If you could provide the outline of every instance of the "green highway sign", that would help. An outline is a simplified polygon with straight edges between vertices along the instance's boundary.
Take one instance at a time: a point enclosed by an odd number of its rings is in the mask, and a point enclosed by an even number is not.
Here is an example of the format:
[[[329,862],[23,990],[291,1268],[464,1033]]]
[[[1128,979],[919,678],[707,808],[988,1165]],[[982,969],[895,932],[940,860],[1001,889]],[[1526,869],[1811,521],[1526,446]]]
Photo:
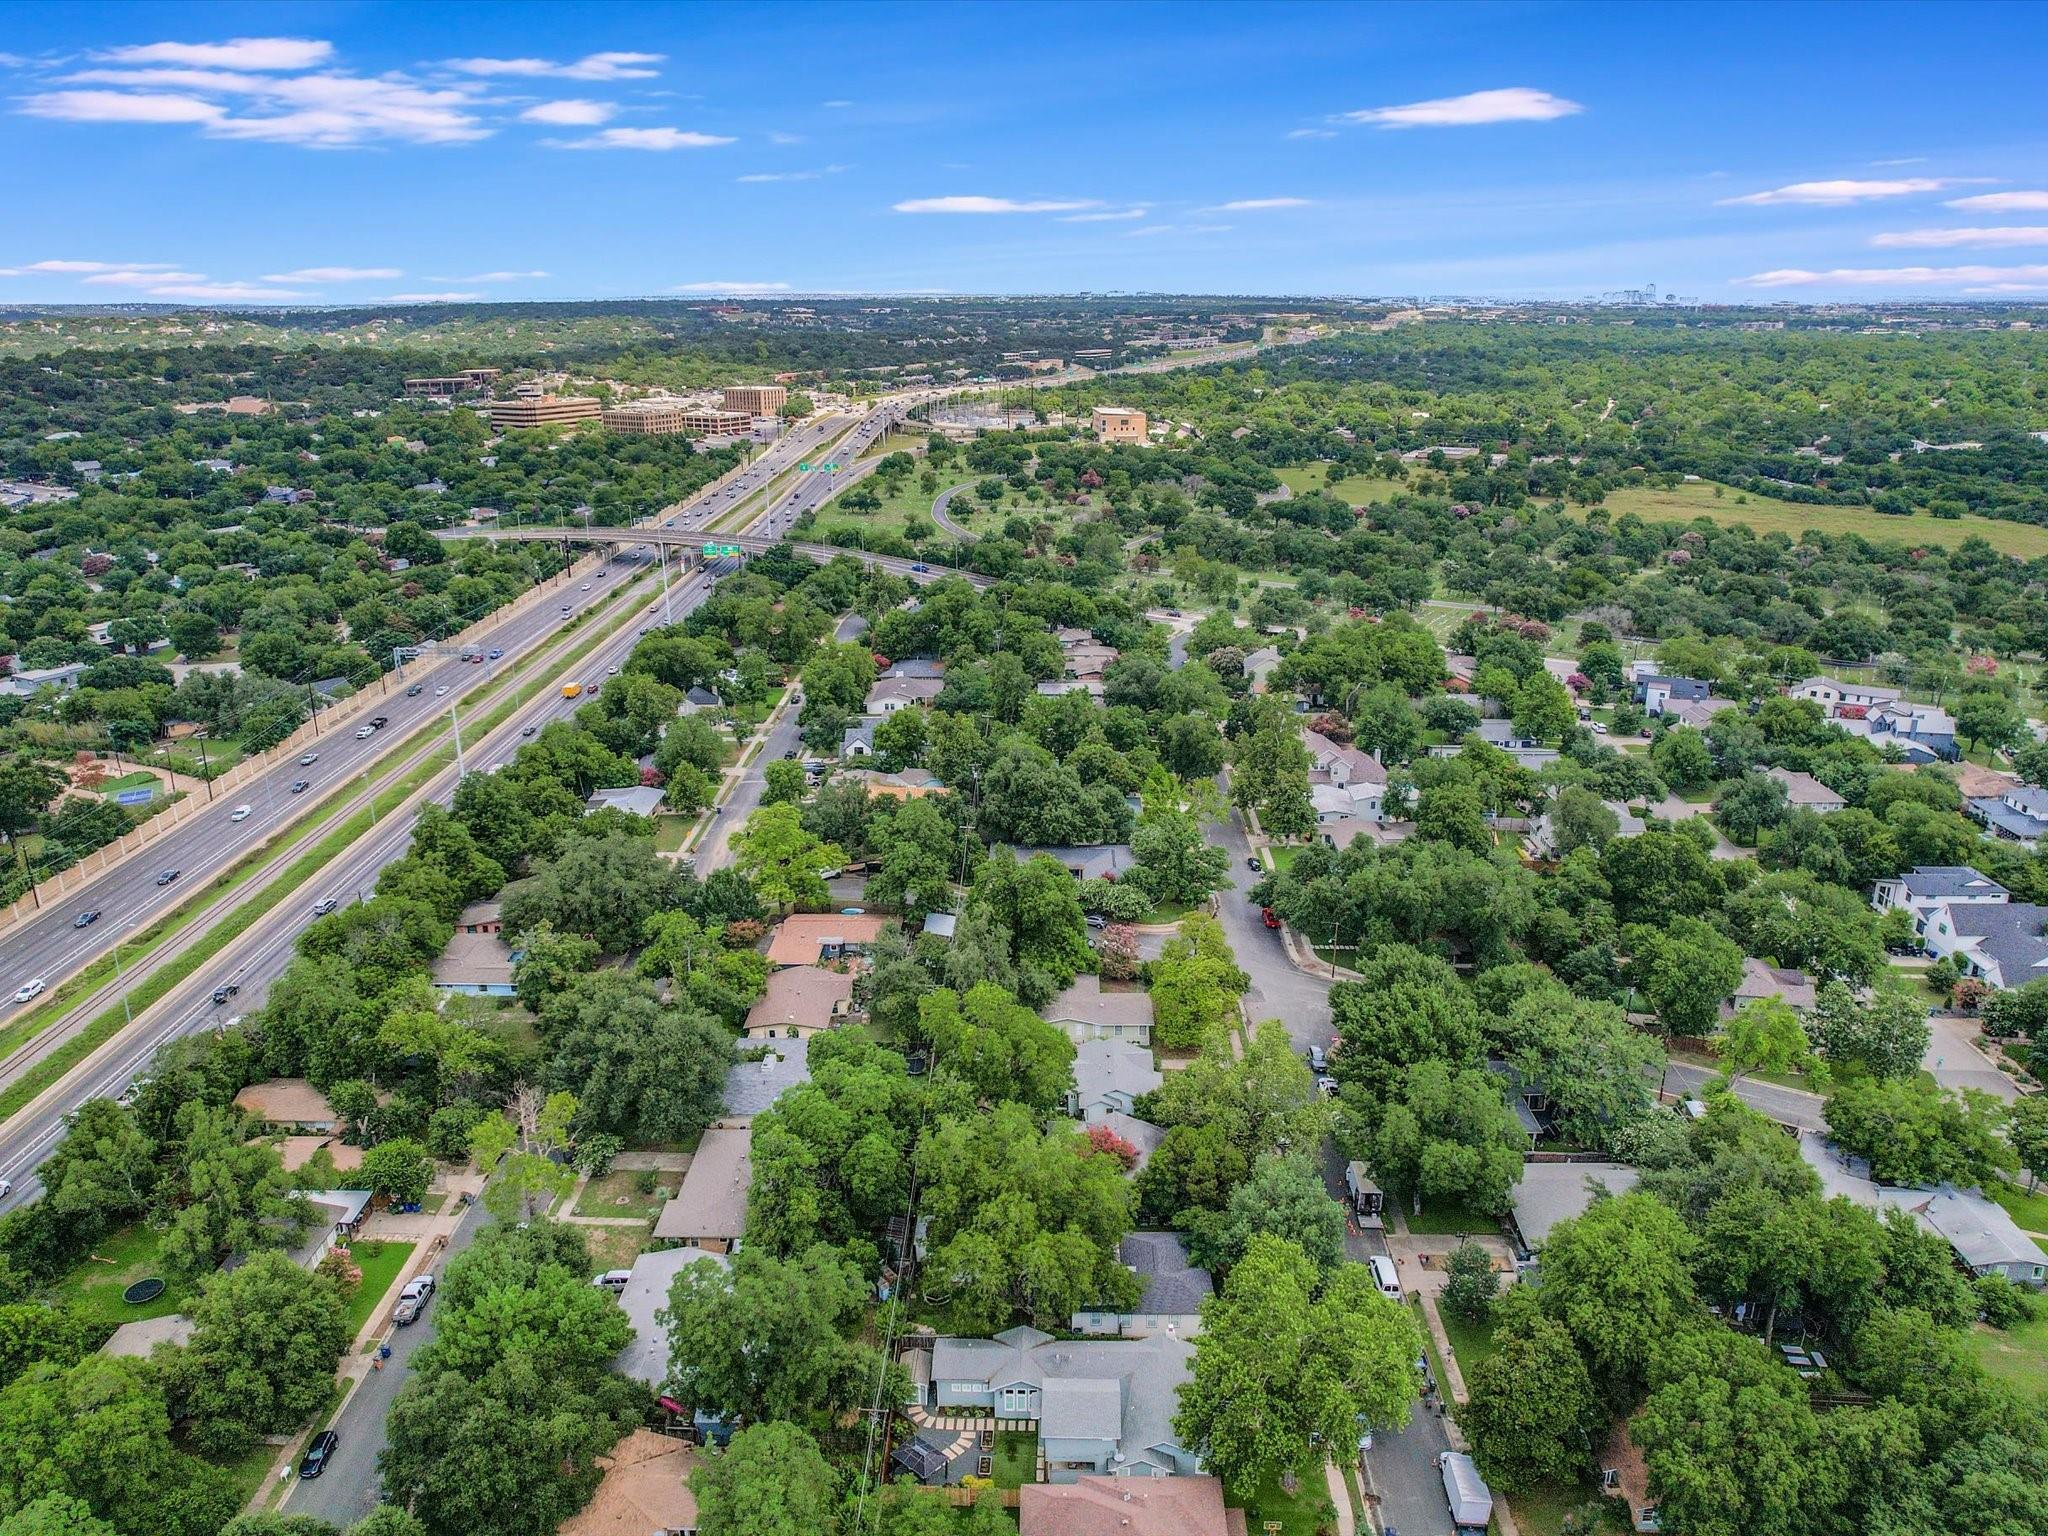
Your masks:
[[[809,472],[813,465],[808,461],[800,461],[799,466],[800,472]]]
[[[836,462],[826,462],[821,467],[827,472],[837,472],[841,466]]]
[[[815,464],[811,461],[800,461],[798,467],[801,472],[811,472],[815,469],[827,472],[835,472],[841,467],[839,463],[830,461]]]
[[[742,552],[737,544],[720,544],[707,542],[701,548],[702,555],[706,558],[717,558],[739,556]]]

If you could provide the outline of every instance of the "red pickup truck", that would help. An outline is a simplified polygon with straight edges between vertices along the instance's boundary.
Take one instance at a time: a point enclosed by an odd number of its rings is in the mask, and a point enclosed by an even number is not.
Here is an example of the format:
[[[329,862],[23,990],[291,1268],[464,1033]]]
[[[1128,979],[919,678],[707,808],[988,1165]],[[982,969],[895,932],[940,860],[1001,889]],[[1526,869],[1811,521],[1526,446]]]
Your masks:
[[[1271,907],[1263,907],[1261,916],[1265,927],[1271,930],[1278,930],[1282,925],[1280,919]]]

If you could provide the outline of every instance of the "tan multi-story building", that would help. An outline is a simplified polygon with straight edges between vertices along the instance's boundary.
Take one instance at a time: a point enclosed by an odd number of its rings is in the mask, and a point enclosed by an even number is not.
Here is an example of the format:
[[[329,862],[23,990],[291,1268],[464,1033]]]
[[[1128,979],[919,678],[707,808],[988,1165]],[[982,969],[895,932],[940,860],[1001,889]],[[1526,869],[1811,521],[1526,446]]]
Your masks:
[[[749,435],[753,429],[754,417],[751,412],[705,407],[692,407],[681,410],[682,430],[692,433],[706,435]]]
[[[558,425],[598,420],[601,415],[601,402],[593,397],[542,395],[537,397],[491,402],[487,410],[492,427],[500,431]]]
[[[449,376],[409,378],[403,382],[404,394],[413,397],[443,398],[486,389],[500,376],[500,370],[495,368],[467,369],[458,374]]]
[[[647,435],[674,435],[686,431],[686,418],[691,412],[679,405],[642,403],[607,409],[602,412],[601,421],[606,430],[617,433]]]
[[[1098,440],[1107,443],[1145,443],[1147,439],[1147,418],[1144,412],[1119,406],[1098,406],[1093,408],[1091,415],[1091,426]]]
[[[782,385],[727,386],[723,391],[723,408],[729,412],[743,412],[756,417],[775,416],[782,410],[788,399],[788,390]]]

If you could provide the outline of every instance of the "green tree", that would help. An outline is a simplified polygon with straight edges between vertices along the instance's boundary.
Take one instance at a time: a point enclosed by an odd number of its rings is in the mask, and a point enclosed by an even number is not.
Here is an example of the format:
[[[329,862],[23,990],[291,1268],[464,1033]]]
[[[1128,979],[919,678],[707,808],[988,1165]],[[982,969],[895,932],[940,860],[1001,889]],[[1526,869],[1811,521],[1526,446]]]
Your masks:
[[[1335,983],[1330,990],[1331,1022],[1342,1042],[1333,1059],[1332,1072],[1342,1084],[1355,1085],[1376,1098],[1392,1091],[1408,1067],[1426,1060],[1442,1060],[1458,1065],[1476,1064],[1480,1056],[1479,1014],[1469,990],[1448,962],[1407,945],[1382,945],[1358,965],[1360,980]]]
[[[2011,697],[1995,689],[1976,689],[1964,694],[1954,709],[1957,730],[1974,750],[1980,745],[1985,745],[2001,751],[2029,738],[2025,713]]]
[[[978,1099],[989,1101],[1012,1100],[1044,1112],[1055,1108],[1071,1087],[1075,1047],[1062,1029],[1046,1021],[994,982],[981,982],[962,995],[944,987],[925,993],[918,1005],[916,1035],[932,1049],[939,1071],[970,1086]]]
[[[1916,1078],[1846,1081],[1829,1097],[1823,1112],[1831,1135],[1844,1151],[1869,1160],[1872,1177],[1885,1184],[1912,1185],[1951,1182],[1966,1187],[1986,1184],[2013,1164],[2013,1154],[2003,1137],[2007,1113],[2000,1101],[1975,1089],[1950,1092]]]
[[[363,1185],[399,1204],[419,1203],[424,1197],[433,1172],[432,1164],[423,1145],[409,1138],[399,1138],[380,1143],[364,1152],[360,1175]]]
[[[1154,1035],[1158,1042],[1169,1049],[1201,1049],[1220,1036],[1236,1012],[1237,1000],[1249,986],[1249,978],[1237,966],[1219,921],[1203,913],[1191,913],[1178,923],[1176,936],[1166,942],[1158,959],[1152,963],[1150,989],[1154,1012]]]
[[[803,765],[793,760],[778,759],[768,763],[763,770],[763,788],[761,803],[769,806],[802,801],[808,785]]]
[[[761,900],[778,909],[822,908],[830,895],[819,871],[845,865],[844,851],[815,837],[802,826],[800,810],[793,804],[765,805],[753,812],[745,827],[732,843],[737,868],[752,882]]]
[[[1714,1046],[1731,1084],[1753,1073],[1782,1075],[1813,1063],[1805,1030],[1798,1013],[1779,996],[1749,1000],[1740,1006],[1714,1039]]]
[[[41,1170],[45,1191],[44,1201],[82,1241],[90,1243],[116,1223],[144,1211],[155,1176],[155,1147],[127,1111],[108,1098],[94,1098],[83,1103],[65,1122],[65,1135]]]
[[[908,798],[877,827],[876,839],[881,861],[864,888],[864,898],[872,905],[901,911],[908,919],[919,920],[934,910],[949,910],[954,902],[950,881],[956,866],[960,835],[937,805],[927,797]]]
[[[1554,1226],[1543,1247],[1544,1278],[1538,1296],[1543,1314],[1562,1325],[1603,1382],[1641,1382],[1668,1340],[1699,1317],[1689,1265],[1697,1243],[1676,1213],[1648,1194],[1633,1191],[1617,1198],[1598,1199],[1583,1215]]]
[[[66,786],[65,776],[25,752],[20,752],[0,762],[0,835],[4,835],[25,878],[30,874],[19,841],[20,835],[34,828],[46,808]]]
[[[1490,1252],[1475,1241],[1468,1239],[1459,1243],[1444,1260],[1445,1280],[1439,1295],[1443,1307],[1454,1315],[1473,1323],[1484,1321],[1493,1308],[1499,1288],[1499,1275]]]
[[[1697,918],[1674,914],[1660,928],[1641,923],[1623,930],[1622,942],[1630,957],[1626,970],[1627,979],[1648,1001],[1670,1033],[1703,1036],[1713,1031],[1721,1003],[1732,996],[1741,979],[1743,951],[1709,924]]]
[[[1501,1078],[1482,1067],[1460,1067],[1435,1058],[1406,1067],[1394,1096],[1380,1103],[1363,1099],[1355,1088],[1345,1090],[1346,1108],[1358,1117],[1349,1141],[1379,1181],[1407,1197],[1418,1215],[1427,1200],[1456,1200],[1488,1215],[1505,1210],[1511,1188],[1519,1178],[1526,1138],[1504,1099]]]
[[[209,1272],[231,1253],[249,1253],[279,1246],[303,1227],[307,1217],[305,1203],[290,1194],[291,1185],[273,1144],[247,1142],[240,1112],[191,1103],[177,1114],[183,1138],[175,1168],[166,1176],[165,1191],[176,1207],[159,1245],[160,1259],[171,1272],[193,1278]]]
[[[1494,1348],[1468,1375],[1469,1400],[1460,1413],[1461,1426],[1470,1437],[1482,1476],[1493,1486],[1513,1492],[1545,1484],[1572,1485],[1587,1469],[1606,1415],[1572,1336],[1559,1324],[1543,1314],[1528,1296],[1516,1295],[1513,1305],[1504,1304],[1493,1334]]]
[[[1287,1470],[1305,1476],[1323,1453],[1318,1445],[1350,1445],[1361,1423],[1396,1430],[1408,1423],[1421,1337],[1406,1310],[1377,1293],[1363,1265],[1342,1265],[1318,1288],[1316,1267],[1298,1248],[1280,1237],[1256,1236],[1218,1296],[1205,1302],[1190,1381],[1182,1388],[1174,1427],[1182,1443],[1196,1450],[1235,1498],[1246,1498],[1265,1480]]]
[[[1320,1172],[1306,1152],[1264,1155],[1253,1165],[1249,1177],[1231,1193],[1228,1204],[1216,1219],[1197,1219],[1189,1235],[1189,1251],[1200,1266],[1225,1274],[1235,1267],[1254,1239],[1263,1234],[1287,1239],[1325,1275],[1345,1260],[1345,1211],[1328,1193]]]
[[[1853,1065],[1874,1077],[1903,1077],[1918,1071],[1931,1035],[1926,1004],[1904,990],[1879,990],[1862,1003],[1842,982],[1830,980],[1819,988],[1808,1026],[1815,1043],[1831,1065]]]
[[[735,1434],[724,1455],[700,1462],[690,1481],[699,1505],[699,1526],[702,1536],[835,1536],[840,1529],[836,1477],[809,1434],[792,1423],[764,1423],[748,1427]]]
[[[337,1362],[351,1340],[344,1298],[329,1278],[303,1270],[283,1253],[258,1254],[235,1270],[207,1277],[189,1310],[194,1332],[184,1349],[171,1356],[166,1373],[167,1390],[180,1415],[188,1418],[193,1442],[213,1455],[236,1455],[263,1435],[290,1433],[327,1402]]]

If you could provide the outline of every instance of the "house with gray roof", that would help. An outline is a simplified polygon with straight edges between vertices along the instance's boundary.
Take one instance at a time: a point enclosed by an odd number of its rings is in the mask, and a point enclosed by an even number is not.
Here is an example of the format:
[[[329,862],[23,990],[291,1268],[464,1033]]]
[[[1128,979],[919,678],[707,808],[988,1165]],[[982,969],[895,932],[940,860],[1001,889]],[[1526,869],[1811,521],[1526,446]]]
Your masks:
[[[1999,796],[1967,798],[1964,803],[1965,813],[1988,829],[1994,836],[2032,850],[2048,835],[2048,788],[2016,783]]]
[[[615,1367],[626,1375],[659,1390],[669,1373],[669,1332],[658,1316],[668,1305],[673,1281],[682,1270],[697,1262],[710,1262],[722,1269],[730,1263],[724,1254],[701,1248],[681,1247],[644,1253],[635,1260],[625,1286],[618,1292],[618,1301],[632,1325],[635,1335],[615,1359]]]
[[[944,680],[936,676],[906,676],[893,670],[879,677],[867,695],[864,708],[866,713],[886,715],[911,706],[928,706],[944,689]]]
[[[1813,1009],[1817,1000],[1817,988],[1812,978],[1801,970],[1773,967],[1756,957],[1744,957],[1743,975],[1733,995],[1720,1006],[1720,1017],[1730,1019],[1740,1006],[1755,1001],[1776,998],[1801,1011]]]
[[[846,726],[842,733],[839,754],[843,759],[874,755],[874,732],[882,717],[876,714],[860,716]]]
[[[720,1123],[705,1130],[676,1195],[664,1204],[653,1229],[653,1237],[659,1244],[701,1248],[720,1253],[736,1251],[744,1234],[748,1193],[751,1186],[751,1130],[746,1126]]]
[[[1998,904],[1944,903],[1934,909],[1920,928],[1921,941],[1931,955],[1952,957],[1962,974],[1976,978],[1995,989],[2014,989],[2048,974],[2048,906],[2009,902]]]
[[[1084,972],[1046,1008],[1044,1018],[1062,1027],[1074,1041],[1117,1040],[1149,1047],[1153,1021],[1153,1002],[1145,991],[1104,991],[1100,976]]]
[[[1639,1179],[1637,1170],[1622,1163],[1525,1163],[1520,1180],[1511,1192],[1512,1216],[1522,1254],[1532,1254],[1539,1250],[1552,1230],[1562,1222],[1583,1215],[1602,1194],[1617,1196],[1627,1193]]]
[[[1919,1226],[1948,1242],[1958,1261],[1977,1276],[2000,1272],[2016,1283],[2039,1289],[2048,1278],[2048,1253],[2022,1230],[2004,1208],[1981,1191],[1948,1184],[1908,1188],[1881,1184],[1872,1179],[1867,1161],[1849,1155],[1817,1133],[1805,1133],[1798,1138],[1801,1156],[1818,1174],[1825,1197],[1842,1196],[1873,1210],[1900,1209],[1910,1214]]]
[[[651,816],[661,809],[663,802],[663,790],[657,786],[631,786],[602,788],[594,792],[586,802],[586,811],[613,809],[637,816]]]
[[[1215,1294],[1211,1273],[1190,1261],[1183,1237],[1171,1231],[1142,1231],[1128,1234],[1119,1245],[1119,1259],[1145,1286],[1138,1303],[1131,1311],[1084,1310],[1075,1314],[1070,1325],[1075,1333],[1133,1338],[1163,1333],[1188,1338],[1199,1332],[1201,1304]]]
[[[809,1080],[807,1037],[773,1039],[758,1059],[737,1060],[727,1073],[724,1090],[725,1122],[744,1122],[770,1108],[785,1092]]]
[[[1117,879],[1136,866],[1136,860],[1127,843],[1061,846],[1015,846],[1011,851],[1021,864],[1041,855],[1052,858],[1077,879]]]
[[[1141,1338],[1068,1341],[1029,1327],[1015,1327],[990,1338],[937,1338],[930,1359],[927,1408],[979,1410],[1000,1418],[1036,1420],[1049,1483],[1070,1483],[1087,1474],[1143,1477],[1189,1475],[1201,1471],[1197,1453],[1181,1445],[1172,1427],[1180,1387],[1190,1378],[1193,1347],[1186,1339],[1164,1332]]]
[[[1132,1113],[1136,1098],[1159,1088],[1163,1080],[1147,1047],[1122,1038],[1091,1038],[1078,1044],[1073,1070],[1076,1087],[1068,1099],[1068,1113],[1091,1125],[1110,1112]]]
[[[1846,802],[1841,794],[1804,771],[1774,767],[1767,769],[1767,776],[1786,787],[1788,805],[1795,810],[1808,810],[1818,814],[1829,814],[1845,809]]]
[[[1877,911],[1905,910],[1919,914],[1938,904],[1959,902],[1983,904],[2005,903],[2010,899],[2008,890],[1970,866],[1915,866],[1903,874],[1875,883],[1872,903]]]

